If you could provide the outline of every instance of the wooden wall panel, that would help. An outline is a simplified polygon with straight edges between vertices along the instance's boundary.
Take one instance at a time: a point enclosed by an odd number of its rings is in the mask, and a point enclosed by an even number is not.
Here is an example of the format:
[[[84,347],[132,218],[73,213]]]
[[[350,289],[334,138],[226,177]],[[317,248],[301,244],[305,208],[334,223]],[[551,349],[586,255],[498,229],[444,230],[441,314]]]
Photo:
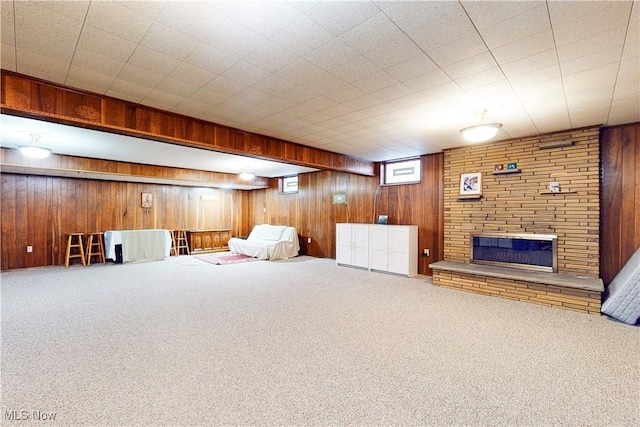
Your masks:
[[[269,188],[264,190],[255,190],[248,193],[250,210],[248,228],[263,223],[295,226],[300,234],[302,251],[310,256],[335,258],[335,224],[342,222],[372,223],[380,213],[389,214],[389,224],[414,224],[419,226],[419,252],[428,247],[432,253],[427,257],[419,255],[419,274],[432,274],[427,264],[443,259],[443,223],[442,192],[443,154],[423,156],[424,179],[420,184],[378,187],[379,179],[341,172],[324,171],[299,175],[299,192],[295,194],[278,194],[277,180],[273,180]],[[347,194],[347,205],[333,205],[333,194]],[[374,197],[377,191],[376,206],[374,213]],[[311,237],[311,244],[306,242]]]
[[[241,194],[245,191],[140,183],[134,183],[1,173],[2,204],[0,208],[2,221],[1,252],[1,266],[2,270],[28,267],[63,264],[67,237],[70,233],[104,231],[113,229],[172,228],[231,228],[234,235],[246,235],[248,231],[241,220],[247,199]],[[141,195],[144,191],[154,194],[154,207],[147,212],[141,205]],[[200,196],[207,194],[216,200],[202,200]],[[25,252],[28,245],[33,246],[33,253]]]
[[[21,115],[71,125],[141,137],[188,146],[287,162],[316,168],[331,169],[372,176],[374,163],[311,147],[305,147],[297,143],[271,138],[184,116],[150,107],[79,90],[8,71],[2,70],[1,89],[2,113]],[[269,138],[269,150],[266,143]]]
[[[601,171],[601,235],[600,274],[605,284],[609,284],[631,256],[640,246],[640,123],[604,128],[601,134],[601,150],[602,154]]]

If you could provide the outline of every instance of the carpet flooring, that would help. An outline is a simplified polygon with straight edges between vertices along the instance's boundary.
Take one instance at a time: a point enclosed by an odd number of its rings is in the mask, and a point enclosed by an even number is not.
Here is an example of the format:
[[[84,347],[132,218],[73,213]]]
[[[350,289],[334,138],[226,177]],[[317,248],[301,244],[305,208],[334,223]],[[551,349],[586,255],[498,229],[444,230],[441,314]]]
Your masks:
[[[434,287],[426,277],[408,278],[337,266],[334,260],[299,257],[284,261],[234,264],[221,268],[186,255],[144,264],[104,265],[35,268],[1,273],[2,356],[1,367],[3,425],[281,425],[584,426],[639,426],[640,328],[593,316],[524,303]],[[55,422],[35,422],[35,414],[56,413]],[[22,410],[31,418],[26,423],[6,419]]]

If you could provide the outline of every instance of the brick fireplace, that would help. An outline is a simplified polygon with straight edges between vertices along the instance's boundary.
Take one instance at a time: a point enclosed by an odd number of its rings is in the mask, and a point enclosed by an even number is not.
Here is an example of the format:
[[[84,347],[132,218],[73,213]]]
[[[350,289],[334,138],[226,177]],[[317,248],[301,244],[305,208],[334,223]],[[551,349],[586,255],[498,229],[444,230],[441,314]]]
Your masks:
[[[557,235],[557,273],[536,273],[541,279],[537,281],[517,273],[505,278],[502,273],[485,275],[483,271],[493,272],[492,268],[467,270],[434,268],[433,285],[450,287],[484,294],[592,313],[600,313],[599,247],[599,127],[589,127],[533,137],[482,144],[446,150],[444,154],[444,258],[446,263],[470,264],[472,235],[481,233]],[[474,198],[460,198],[460,175],[469,173],[480,173],[482,177],[482,194]],[[551,182],[558,182],[561,192],[551,191]],[[558,141],[571,141],[566,144],[554,144]],[[554,281],[558,276],[562,278],[561,282]]]

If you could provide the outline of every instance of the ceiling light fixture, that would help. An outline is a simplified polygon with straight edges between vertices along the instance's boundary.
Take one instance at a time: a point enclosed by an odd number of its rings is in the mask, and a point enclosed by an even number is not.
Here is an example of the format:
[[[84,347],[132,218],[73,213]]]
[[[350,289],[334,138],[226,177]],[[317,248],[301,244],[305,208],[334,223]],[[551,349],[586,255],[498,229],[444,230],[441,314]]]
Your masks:
[[[247,181],[253,180],[255,178],[255,174],[250,171],[249,167],[247,167],[244,171],[239,174],[239,178],[242,180]]]
[[[18,147],[21,153],[25,156],[30,158],[39,159],[43,159],[47,157],[51,154],[51,150],[47,148],[42,147],[39,142],[40,136],[39,134],[31,134],[31,145],[22,145]]]
[[[498,132],[503,125],[500,123],[483,123],[472,126],[459,130],[464,139],[470,142],[479,143],[492,139]],[[488,110],[485,109],[475,113],[483,121]]]

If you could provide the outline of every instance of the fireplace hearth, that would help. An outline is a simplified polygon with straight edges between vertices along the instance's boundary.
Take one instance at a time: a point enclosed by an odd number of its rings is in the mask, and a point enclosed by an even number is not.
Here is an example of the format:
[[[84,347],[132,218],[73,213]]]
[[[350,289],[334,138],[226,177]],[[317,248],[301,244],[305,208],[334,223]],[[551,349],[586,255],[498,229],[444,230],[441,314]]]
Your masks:
[[[471,263],[492,265],[538,271],[557,272],[557,235],[545,234],[513,233],[471,233]]]

